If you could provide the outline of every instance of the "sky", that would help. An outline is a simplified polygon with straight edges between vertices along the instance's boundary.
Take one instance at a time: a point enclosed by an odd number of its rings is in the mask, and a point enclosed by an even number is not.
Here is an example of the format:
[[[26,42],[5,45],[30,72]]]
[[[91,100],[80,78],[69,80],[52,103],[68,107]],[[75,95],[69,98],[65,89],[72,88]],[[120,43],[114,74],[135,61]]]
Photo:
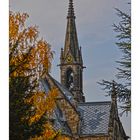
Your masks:
[[[78,36],[79,44],[82,48],[83,60],[86,67],[83,74],[84,82],[84,93],[87,101],[101,101],[110,100],[110,98],[104,96],[106,91],[102,91],[100,86],[96,83],[103,79],[107,80],[111,80],[116,79],[115,76],[117,73],[116,67],[119,67],[115,61],[120,60],[122,54],[118,48],[114,43],[118,40],[115,38],[116,34],[113,30],[112,23],[118,23],[120,19],[117,17],[116,12],[113,8],[118,8],[123,11],[129,11],[130,8],[128,4],[128,0],[74,0],[74,6],[76,18],[76,24]],[[66,30],[66,25],[67,21],[66,19],[68,8],[68,0],[10,0],[10,10],[17,12],[25,12],[29,14],[29,18],[27,22],[28,25],[38,25],[40,33],[40,37],[42,37],[50,43],[53,51],[55,51],[51,74],[55,79],[60,80],[60,74],[59,67],[56,65],[59,64],[60,50],[64,45],[65,36]],[[125,114],[121,119],[123,123],[126,133],[130,136],[131,129],[130,122],[130,113],[126,118]]]

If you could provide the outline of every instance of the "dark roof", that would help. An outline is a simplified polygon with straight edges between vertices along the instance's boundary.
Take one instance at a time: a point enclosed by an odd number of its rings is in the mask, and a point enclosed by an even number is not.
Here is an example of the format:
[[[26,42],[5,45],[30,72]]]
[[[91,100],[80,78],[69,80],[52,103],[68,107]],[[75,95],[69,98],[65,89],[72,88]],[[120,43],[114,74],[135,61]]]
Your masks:
[[[51,78],[52,81],[55,85],[61,92],[64,96],[64,98],[68,101],[71,106],[72,108],[73,106],[73,108],[78,114],[77,108],[75,108],[76,102],[74,99],[74,97],[72,93],[64,86],[57,81],[52,77],[49,75],[48,74],[49,78]],[[47,80],[47,79],[46,78],[46,80]]]
[[[95,102],[77,103],[79,104],[75,106],[76,102],[74,99],[73,95],[70,91],[57,81],[49,75],[48,76],[55,85],[61,92],[64,96],[64,97],[74,109],[80,117],[79,135],[82,136],[89,136],[104,135],[108,135],[109,125],[110,114],[111,108],[111,101],[99,102]],[[55,111],[52,119],[54,122],[54,128],[57,130],[62,130],[62,133],[68,135],[72,135],[71,130],[69,127],[65,118],[65,113],[64,115],[59,107],[57,107]],[[42,79],[41,82],[41,86],[40,86],[47,94],[51,87],[49,81],[46,76],[46,78]]]
[[[40,79],[40,89],[44,91],[45,91],[46,95],[50,90],[50,86],[47,80],[48,79]]]
[[[54,81],[59,88],[63,93],[68,100],[72,103],[75,103],[75,101],[71,92],[67,89],[65,88],[67,87],[65,87],[57,81],[55,79]]]
[[[52,116],[53,124],[54,129],[57,131],[61,130],[61,133],[64,134],[68,135],[72,135],[71,132],[71,131],[67,123],[64,115],[62,114],[60,109],[58,108],[60,107],[56,107],[56,109],[54,111]]]
[[[107,136],[108,132],[109,120],[110,116],[111,102],[89,102],[85,103],[79,103],[78,108],[79,112],[80,110],[82,121],[81,119],[80,130],[80,135],[95,135],[106,134]]]
[[[67,100],[67,101],[71,103],[72,107],[75,103],[75,102],[74,98],[72,94],[68,89],[53,78],[49,75],[48,75],[56,86],[57,87],[59,88],[64,96]],[[47,94],[51,88],[49,83],[47,79],[48,78],[44,78],[44,79],[39,80],[41,81],[40,84],[40,89],[44,90]]]
[[[94,102],[78,103],[78,108],[76,108],[73,106],[75,103],[72,93],[61,84],[50,76],[51,75],[48,75],[52,80],[57,87],[59,88],[66,99],[72,106],[81,117],[81,121],[79,131],[80,135],[93,135],[108,134],[109,118],[110,116],[111,102]],[[64,134],[71,134],[68,126],[66,120],[65,122],[64,114],[61,114],[61,109],[58,108],[60,107],[57,107],[54,113],[53,118],[56,118],[54,122],[54,127],[56,130],[61,129]],[[42,86],[44,89],[46,93],[50,90],[50,86],[48,81],[45,77],[45,79],[41,80]]]

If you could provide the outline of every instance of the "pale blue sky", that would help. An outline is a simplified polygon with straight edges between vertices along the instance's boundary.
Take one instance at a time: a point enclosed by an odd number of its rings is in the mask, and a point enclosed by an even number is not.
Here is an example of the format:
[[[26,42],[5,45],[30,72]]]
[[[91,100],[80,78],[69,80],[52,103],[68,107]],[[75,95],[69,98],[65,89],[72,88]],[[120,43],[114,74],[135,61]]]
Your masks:
[[[114,8],[118,8],[125,11],[130,9],[129,5],[127,4],[128,0],[75,0],[74,5],[76,17],[76,23],[79,43],[82,47],[82,49],[84,64],[87,68],[84,71],[84,92],[86,97],[86,101],[97,101],[110,100],[110,98],[105,97],[104,94],[97,82],[103,79],[110,80],[115,79],[115,74],[117,73],[116,69],[117,65],[115,61],[121,59],[121,54],[119,48],[115,44],[116,41],[115,36],[116,35],[113,30],[112,25],[114,23],[118,23],[119,19],[116,14]],[[55,52],[52,70],[52,74],[58,81],[60,78],[59,72],[60,74],[59,68],[55,65],[59,64],[60,48],[64,46],[64,42],[66,29],[66,20],[68,5],[68,0],[10,0],[10,9],[14,11],[27,12],[30,17],[27,24],[33,25],[35,24],[39,26],[40,36],[46,39],[52,46],[52,48]],[[125,116],[121,118],[123,122],[126,132],[130,137],[130,116],[126,117]]]

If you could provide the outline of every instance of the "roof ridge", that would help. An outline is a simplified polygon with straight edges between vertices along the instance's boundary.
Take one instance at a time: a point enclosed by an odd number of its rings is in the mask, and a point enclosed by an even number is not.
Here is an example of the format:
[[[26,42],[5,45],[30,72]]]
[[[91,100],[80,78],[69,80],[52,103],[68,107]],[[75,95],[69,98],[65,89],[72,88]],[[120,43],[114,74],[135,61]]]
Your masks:
[[[77,113],[79,116],[79,113],[77,109],[70,101],[60,88],[56,83],[57,82],[62,85],[61,86],[63,85],[60,83],[56,80],[49,74],[48,75],[53,81],[56,87],[60,90],[64,97],[69,103]],[[65,88],[65,89],[71,93],[70,91]],[[73,96],[73,95],[72,94],[72,96]]]
[[[107,103],[111,104],[111,101],[98,101],[100,102],[96,101],[98,102],[90,102],[78,103],[78,105],[91,104],[107,104]]]

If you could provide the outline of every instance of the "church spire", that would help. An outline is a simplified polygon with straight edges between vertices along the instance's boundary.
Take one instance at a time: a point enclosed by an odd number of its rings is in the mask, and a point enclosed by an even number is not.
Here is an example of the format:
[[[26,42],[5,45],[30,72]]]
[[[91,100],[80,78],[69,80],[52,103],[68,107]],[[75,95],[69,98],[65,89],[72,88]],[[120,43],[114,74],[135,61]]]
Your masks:
[[[74,10],[73,5],[73,0],[69,0],[69,5],[68,14],[67,18],[75,18]]]
[[[75,61],[77,61],[79,56],[79,47],[77,35],[75,20],[76,17],[75,16],[73,2],[73,0],[69,0],[68,14],[67,17],[67,26],[65,38],[64,54],[64,58],[66,58],[68,54],[72,54],[71,55]]]
[[[76,17],[75,16],[73,4],[73,0],[69,0],[68,14],[67,17],[67,25],[65,39],[64,49],[61,49],[60,61],[60,65],[61,79],[61,84],[65,86],[67,89],[71,91],[74,97],[77,102],[84,102],[85,100],[83,92],[83,64],[81,48],[79,47],[77,34],[75,20]]]

